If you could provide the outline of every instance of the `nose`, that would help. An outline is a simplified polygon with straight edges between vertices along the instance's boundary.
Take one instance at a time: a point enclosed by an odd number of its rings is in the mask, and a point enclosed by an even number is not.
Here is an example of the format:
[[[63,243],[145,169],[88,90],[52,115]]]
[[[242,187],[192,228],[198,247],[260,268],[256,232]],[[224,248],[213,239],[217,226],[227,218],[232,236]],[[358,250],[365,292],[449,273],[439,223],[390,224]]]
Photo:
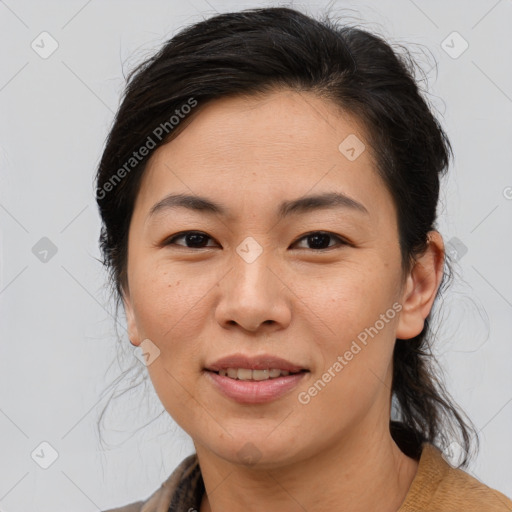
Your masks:
[[[279,271],[278,266],[269,249],[265,249],[257,258],[245,258],[243,253],[233,255],[233,264],[232,268],[219,283],[220,295],[215,314],[216,321],[224,328],[231,328],[236,325],[247,331],[254,332],[261,330],[268,332],[285,328],[291,323],[291,298],[293,294]]]

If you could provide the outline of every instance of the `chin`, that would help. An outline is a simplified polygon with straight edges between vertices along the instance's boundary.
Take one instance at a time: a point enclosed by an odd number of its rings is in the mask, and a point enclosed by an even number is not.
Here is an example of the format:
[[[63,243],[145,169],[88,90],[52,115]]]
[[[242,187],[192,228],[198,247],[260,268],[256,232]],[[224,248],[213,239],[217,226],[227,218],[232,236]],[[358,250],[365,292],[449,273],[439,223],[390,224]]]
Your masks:
[[[263,433],[259,436],[253,436],[249,439],[247,436],[235,437],[225,437],[221,445],[217,442],[212,444],[211,449],[206,444],[206,448],[210,450],[220,458],[231,464],[237,465],[250,468],[266,470],[292,463],[293,463],[295,458],[291,450],[292,446],[277,440],[273,443],[269,442],[267,433]],[[297,449],[297,445],[295,443],[292,448]]]

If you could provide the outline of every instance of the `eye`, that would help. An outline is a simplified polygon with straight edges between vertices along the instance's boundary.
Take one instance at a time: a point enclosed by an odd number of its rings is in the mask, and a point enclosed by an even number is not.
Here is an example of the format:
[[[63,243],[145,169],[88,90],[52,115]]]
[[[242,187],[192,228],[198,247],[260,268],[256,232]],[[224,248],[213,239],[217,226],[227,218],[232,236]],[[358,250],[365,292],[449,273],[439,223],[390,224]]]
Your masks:
[[[203,232],[197,231],[186,231],[175,235],[163,242],[163,245],[174,245],[183,246],[174,242],[180,239],[185,239],[185,248],[207,248],[206,244],[209,238],[211,240],[213,239]]]
[[[351,245],[348,241],[333,233],[322,231],[315,231],[307,234],[299,239],[294,245],[298,243],[303,240],[309,242],[312,247],[305,247],[314,250],[322,250],[329,249],[335,246],[329,244],[329,239],[335,239],[338,241],[338,245]]]
[[[162,243],[163,246],[171,245],[184,246],[185,248],[198,249],[212,247],[207,245],[208,240],[213,240],[210,236],[203,232],[197,231],[186,231],[172,236]],[[335,239],[338,243],[338,245],[351,245],[350,243],[341,237],[333,233],[322,231],[315,231],[307,234],[303,236],[292,245],[295,245],[304,240],[312,246],[305,248],[319,251],[332,248],[335,245],[330,245],[329,239]],[[185,239],[185,245],[176,243],[176,240]]]

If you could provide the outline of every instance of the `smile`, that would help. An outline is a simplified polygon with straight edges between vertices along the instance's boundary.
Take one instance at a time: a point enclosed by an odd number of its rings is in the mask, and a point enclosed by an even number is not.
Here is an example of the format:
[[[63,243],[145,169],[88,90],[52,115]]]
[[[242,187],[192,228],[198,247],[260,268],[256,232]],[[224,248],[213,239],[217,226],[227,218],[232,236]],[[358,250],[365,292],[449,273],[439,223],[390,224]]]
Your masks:
[[[301,372],[291,372],[286,370],[276,369],[263,369],[255,370],[244,368],[229,368],[225,369],[222,369],[217,372],[220,376],[226,376],[232,379],[235,379],[247,381],[249,380],[260,381],[277,378],[278,377],[285,376]]]
[[[305,370],[293,373],[283,370],[278,369],[260,370],[253,370],[241,368],[228,368],[217,372],[209,370],[204,371],[205,375],[216,390],[222,394],[223,396],[242,404],[258,404],[267,403],[278,399],[287,394],[295,388],[309,372]],[[227,374],[231,371],[231,375],[237,375],[232,377]]]

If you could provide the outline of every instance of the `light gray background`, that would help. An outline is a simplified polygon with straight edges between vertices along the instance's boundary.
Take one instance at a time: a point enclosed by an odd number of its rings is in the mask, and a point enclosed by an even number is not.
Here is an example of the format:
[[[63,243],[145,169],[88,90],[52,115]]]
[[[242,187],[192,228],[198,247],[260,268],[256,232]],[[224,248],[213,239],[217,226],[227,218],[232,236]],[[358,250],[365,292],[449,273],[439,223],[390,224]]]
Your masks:
[[[190,439],[164,414],[148,427],[130,435],[163,410],[151,387],[119,402],[108,418],[107,440],[126,443],[105,452],[99,443],[94,426],[106,401],[101,392],[120,371],[117,363],[104,375],[116,355],[115,328],[97,245],[100,224],[93,193],[93,176],[123,88],[124,74],[183,26],[218,12],[282,3],[215,0],[107,1],[36,1],[0,0],[0,333],[0,511],[94,511],[148,497],[193,448]],[[442,195],[439,227],[450,247],[459,247],[457,282],[444,299],[445,314],[437,351],[446,372],[447,387],[480,429],[481,452],[468,470],[487,484],[512,496],[512,270],[512,143],[512,85],[511,50],[512,2],[508,0],[463,1],[377,0],[356,2],[333,1],[334,11],[345,9],[351,23],[364,19],[364,26],[412,48],[427,72],[433,105],[438,109],[454,147],[455,159]],[[42,262],[32,250],[42,237],[48,237],[58,250]],[[45,470],[30,457],[35,448],[41,461],[51,453],[44,440],[58,452],[58,459]],[[59,43],[56,51],[44,60],[30,45],[49,51],[51,42],[43,30]],[[290,4],[314,14],[328,2]],[[431,58],[421,50],[426,47],[438,63],[437,71]],[[466,40],[469,47],[455,58]]]

